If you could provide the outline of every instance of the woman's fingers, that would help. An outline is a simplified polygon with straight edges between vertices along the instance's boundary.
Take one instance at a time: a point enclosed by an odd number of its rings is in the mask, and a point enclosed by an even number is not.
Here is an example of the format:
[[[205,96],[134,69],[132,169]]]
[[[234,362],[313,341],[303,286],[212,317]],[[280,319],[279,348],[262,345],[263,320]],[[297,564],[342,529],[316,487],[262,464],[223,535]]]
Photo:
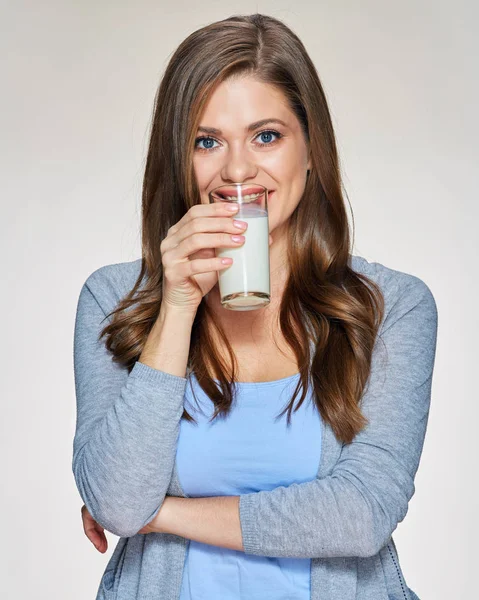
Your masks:
[[[85,505],[83,505],[81,511],[84,531],[87,537],[100,552],[102,553],[106,552],[108,545],[107,539],[104,533],[104,528],[100,524],[95,521],[87,509]]]
[[[103,529],[95,529],[94,527],[91,531],[91,535],[90,539],[98,551],[102,553],[106,552],[108,546],[107,539],[104,533]]]

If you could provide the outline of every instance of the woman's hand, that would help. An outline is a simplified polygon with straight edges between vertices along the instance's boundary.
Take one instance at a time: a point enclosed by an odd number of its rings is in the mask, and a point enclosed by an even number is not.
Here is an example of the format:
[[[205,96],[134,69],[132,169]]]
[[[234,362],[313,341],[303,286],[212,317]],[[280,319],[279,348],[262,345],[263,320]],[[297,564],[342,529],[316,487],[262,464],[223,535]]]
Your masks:
[[[87,537],[100,552],[105,553],[108,548],[108,544],[107,539],[104,533],[104,528],[94,520],[84,504],[81,509],[82,519],[84,531]]]

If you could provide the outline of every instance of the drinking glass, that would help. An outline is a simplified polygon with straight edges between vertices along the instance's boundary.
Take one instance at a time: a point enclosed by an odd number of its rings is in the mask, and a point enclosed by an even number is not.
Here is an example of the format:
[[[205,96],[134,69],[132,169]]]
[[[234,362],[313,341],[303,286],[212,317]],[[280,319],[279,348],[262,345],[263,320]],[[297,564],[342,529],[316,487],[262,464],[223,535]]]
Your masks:
[[[215,248],[216,257],[230,257],[234,260],[230,266],[219,271],[219,288],[222,306],[227,309],[238,311],[249,311],[264,307],[270,303],[270,280],[268,202],[268,190],[264,186],[257,184],[234,183],[217,187],[208,194],[210,203],[216,202],[237,203],[239,207],[233,218],[249,223],[247,229],[241,234],[245,236],[245,242],[237,248]]]

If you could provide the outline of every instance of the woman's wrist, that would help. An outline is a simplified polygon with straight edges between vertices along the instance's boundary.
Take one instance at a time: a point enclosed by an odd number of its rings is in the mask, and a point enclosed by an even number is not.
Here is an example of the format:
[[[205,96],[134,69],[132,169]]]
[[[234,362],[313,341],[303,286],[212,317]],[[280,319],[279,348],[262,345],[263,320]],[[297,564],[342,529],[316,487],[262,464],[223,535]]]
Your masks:
[[[170,533],[167,529],[167,517],[169,498],[171,497],[165,496],[164,500],[161,506],[159,511],[156,515],[150,522],[136,533],[142,534],[155,533]]]
[[[154,520],[154,531],[157,533],[169,533],[167,524],[168,524],[167,516],[170,508],[171,508],[171,496],[165,496],[164,500],[160,509]]]

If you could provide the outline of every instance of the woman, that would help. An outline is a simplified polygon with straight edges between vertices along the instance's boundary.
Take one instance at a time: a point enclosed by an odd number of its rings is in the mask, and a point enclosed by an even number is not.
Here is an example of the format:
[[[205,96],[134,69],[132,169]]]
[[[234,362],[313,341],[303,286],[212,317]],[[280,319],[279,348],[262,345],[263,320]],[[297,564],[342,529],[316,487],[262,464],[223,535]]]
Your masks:
[[[300,40],[281,21],[259,14],[229,18],[195,31],[178,47],[167,68],[157,95],[143,187],[141,260],[105,266],[92,273],[82,287],[77,308],[74,351],[77,417],[73,454],[73,473],[85,506],[81,509],[85,531],[101,552],[106,550],[105,528],[120,537],[100,582],[97,599],[276,598],[326,600],[418,598],[404,580],[392,534],[406,515],[425,436],[436,346],[437,310],[433,295],[422,279],[352,255],[335,138],[325,95],[315,69]],[[222,203],[209,204],[208,192],[221,184],[235,182],[258,183],[268,188],[272,301],[267,307],[249,312],[228,311],[220,305],[217,272],[229,267],[215,257],[215,248],[236,246],[230,235],[244,231]]]

